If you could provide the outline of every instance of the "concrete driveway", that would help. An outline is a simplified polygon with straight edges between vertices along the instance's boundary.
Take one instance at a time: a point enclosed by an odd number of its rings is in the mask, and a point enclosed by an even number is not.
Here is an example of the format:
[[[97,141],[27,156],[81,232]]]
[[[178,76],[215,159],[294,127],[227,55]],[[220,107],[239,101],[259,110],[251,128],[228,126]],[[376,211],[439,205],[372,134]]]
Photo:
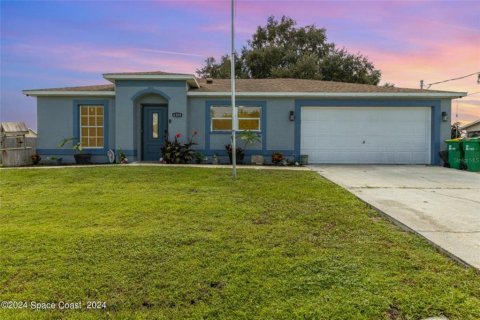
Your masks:
[[[317,165],[309,167],[331,181],[347,189],[361,199],[384,213],[400,224],[418,233],[457,259],[480,270],[480,174],[439,167],[420,166],[338,165]]]

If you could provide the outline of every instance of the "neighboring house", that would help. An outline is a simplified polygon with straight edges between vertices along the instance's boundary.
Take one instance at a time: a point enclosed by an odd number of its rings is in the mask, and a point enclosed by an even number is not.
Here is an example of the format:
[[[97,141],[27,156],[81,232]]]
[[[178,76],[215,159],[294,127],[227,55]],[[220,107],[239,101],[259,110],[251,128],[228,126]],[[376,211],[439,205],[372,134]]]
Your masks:
[[[472,122],[461,127],[461,130],[466,130],[467,132],[467,136],[470,137],[480,137],[480,119],[477,120]]]
[[[450,137],[450,115],[451,99],[462,97],[466,93],[384,87],[371,85],[296,79],[237,79],[236,83],[239,112],[239,129],[257,131],[261,137],[261,142],[247,150],[246,155],[263,154],[268,161],[272,152],[278,151],[298,159],[300,155],[308,154],[310,163],[359,163],[414,164],[440,164],[439,151],[444,147],[442,142]],[[196,148],[207,156],[213,155],[226,156],[225,145],[231,141],[230,79],[197,79],[194,75],[159,72],[136,72],[132,73],[107,73],[102,76],[113,84],[23,91],[25,95],[37,97],[38,133],[37,152],[42,156],[63,156],[64,162],[73,161],[73,150],[57,147],[63,138],[77,137],[86,150],[94,155],[93,161],[106,162],[108,149],[121,150],[133,161],[158,161],[165,134],[172,140],[178,132],[184,140],[197,131]]]
[[[37,132],[34,130],[30,128],[27,130],[29,131],[27,135],[26,133],[26,137],[29,138],[37,138]]]

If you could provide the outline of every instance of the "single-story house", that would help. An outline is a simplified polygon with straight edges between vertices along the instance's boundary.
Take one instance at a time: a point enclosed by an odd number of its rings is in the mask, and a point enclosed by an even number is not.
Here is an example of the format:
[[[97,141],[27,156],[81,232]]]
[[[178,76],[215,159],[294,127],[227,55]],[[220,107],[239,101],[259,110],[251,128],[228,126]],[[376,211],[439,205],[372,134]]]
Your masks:
[[[450,137],[450,118],[451,100],[462,97],[467,93],[412,89],[326,81],[291,79],[237,79],[236,83],[239,129],[257,131],[261,137],[261,142],[248,148],[245,155],[264,155],[267,161],[273,152],[282,152],[285,156],[297,158],[308,154],[310,163],[440,164],[439,151],[444,148],[444,140]],[[122,150],[130,161],[158,161],[165,135],[172,140],[179,132],[184,140],[196,133],[196,148],[206,156],[226,157],[225,146],[231,138],[230,79],[199,79],[190,74],[158,72],[132,72],[128,73],[107,73],[102,76],[112,84],[32,90],[23,90],[24,95],[37,97],[38,137],[37,151],[42,157],[63,156],[64,162],[73,161],[73,150],[58,147],[63,138],[76,137],[97,162],[106,162],[108,149]]]
[[[465,125],[461,127],[461,130],[465,130],[467,133],[467,137],[480,137],[480,119],[477,120],[472,122]]]

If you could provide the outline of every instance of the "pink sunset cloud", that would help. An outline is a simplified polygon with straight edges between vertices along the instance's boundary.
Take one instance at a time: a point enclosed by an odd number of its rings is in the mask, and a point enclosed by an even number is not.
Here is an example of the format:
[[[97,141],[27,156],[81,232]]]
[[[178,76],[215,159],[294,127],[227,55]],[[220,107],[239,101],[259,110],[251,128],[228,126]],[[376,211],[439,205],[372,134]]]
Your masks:
[[[175,72],[192,73],[201,66],[208,55],[217,57],[229,51],[230,17],[229,1],[195,1],[85,2],[64,2],[51,4],[47,2],[9,2],[3,7],[1,36],[2,44],[2,107],[12,105],[12,115],[19,104],[34,109],[32,100],[21,96],[21,89],[40,87],[92,84],[103,82],[101,74],[106,72],[162,70]],[[480,71],[480,4],[476,2],[454,1],[369,1],[251,1],[237,0],[236,5],[236,46],[239,50],[255,31],[258,25],[264,25],[268,17],[287,15],[297,20],[300,26],[313,24],[327,30],[328,40],[351,52],[366,55],[382,73],[381,84],[388,82],[400,87],[419,87],[419,81],[423,79],[427,84]],[[454,101],[455,112],[458,103],[459,115],[454,120],[466,122],[480,118],[480,93]],[[475,77],[434,85],[431,89],[478,93],[480,89]],[[49,12],[48,20],[41,12]]]
[[[203,60],[203,56],[186,53],[172,52],[157,50],[130,48],[104,48],[81,46],[39,46],[28,44],[21,44],[21,45],[10,47],[11,50],[21,56],[28,56],[32,54],[42,55],[49,58],[40,61],[39,66],[46,69],[51,68],[56,68],[67,70],[90,73],[100,75],[107,72],[120,72],[162,70],[174,72],[181,72],[188,73],[195,69],[200,61]],[[194,56],[198,62],[194,62],[179,58],[164,57],[169,55],[177,57],[179,55]]]

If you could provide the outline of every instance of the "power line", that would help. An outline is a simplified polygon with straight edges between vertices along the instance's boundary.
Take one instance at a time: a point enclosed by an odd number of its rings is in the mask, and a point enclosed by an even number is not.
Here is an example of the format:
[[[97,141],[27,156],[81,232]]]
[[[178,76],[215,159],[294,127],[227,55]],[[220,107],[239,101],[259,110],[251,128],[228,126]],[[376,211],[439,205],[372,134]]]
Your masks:
[[[428,84],[427,87],[428,90],[432,85],[434,85],[451,81],[463,79],[474,75],[478,75],[479,76],[479,80],[476,81],[480,83],[480,72],[476,72],[474,73],[459,77],[445,80]]]

